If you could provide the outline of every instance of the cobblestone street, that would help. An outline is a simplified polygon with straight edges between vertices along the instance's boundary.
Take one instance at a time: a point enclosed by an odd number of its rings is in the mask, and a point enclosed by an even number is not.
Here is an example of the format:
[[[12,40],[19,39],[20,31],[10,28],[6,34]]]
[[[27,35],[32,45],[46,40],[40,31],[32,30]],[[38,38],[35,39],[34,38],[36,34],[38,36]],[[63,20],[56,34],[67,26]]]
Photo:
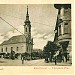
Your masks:
[[[0,59],[0,66],[66,66],[70,66],[72,65],[68,63],[70,62],[65,63],[67,62],[62,63],[64,62],[60,63],[56,63],[58,64],[56,65],[55,64],[54,62],[50,63],[52,62],[46,63],[45,63],[44,59],[32,60],[28,61],[28,60],[25,61],[24,59],[24,64],[21,63],[23,62],[19,59],[20,60],[15,59],[17,60],[5,59]]]

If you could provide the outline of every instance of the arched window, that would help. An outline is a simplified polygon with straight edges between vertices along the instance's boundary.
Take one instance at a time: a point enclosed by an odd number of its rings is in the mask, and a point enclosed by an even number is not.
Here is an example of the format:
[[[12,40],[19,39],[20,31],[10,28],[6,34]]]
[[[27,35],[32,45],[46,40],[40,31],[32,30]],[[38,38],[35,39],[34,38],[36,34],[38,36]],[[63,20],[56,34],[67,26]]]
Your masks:
[[[17,47],[16,51],[18,51],[19,47]]]
[[[26,31],[27,33],[27,29],[26,27]]]
[[[2,47],[1,52],[3,52],[3,48]]]
[[[13,47],[11,47],[11,51],[13,51]]]
[[[6,53],[7,51],[7,46],[6,48]]]
[[[27,47],[27,53],[28,51],[28,45]]]

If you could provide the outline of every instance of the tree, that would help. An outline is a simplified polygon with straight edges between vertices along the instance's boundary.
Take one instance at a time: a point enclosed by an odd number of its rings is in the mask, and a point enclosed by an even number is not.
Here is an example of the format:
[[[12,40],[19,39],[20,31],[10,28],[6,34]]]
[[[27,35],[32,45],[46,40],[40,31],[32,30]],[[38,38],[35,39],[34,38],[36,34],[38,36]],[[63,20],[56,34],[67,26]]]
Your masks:
[[[55,53],[58,49],[58,47],[55,43],[54,45],[54,42],[50,41],[48,41],[46,45],[46,47],[45,45],[43,51],[44,57],[49,57],[51,53],[51,59]]]

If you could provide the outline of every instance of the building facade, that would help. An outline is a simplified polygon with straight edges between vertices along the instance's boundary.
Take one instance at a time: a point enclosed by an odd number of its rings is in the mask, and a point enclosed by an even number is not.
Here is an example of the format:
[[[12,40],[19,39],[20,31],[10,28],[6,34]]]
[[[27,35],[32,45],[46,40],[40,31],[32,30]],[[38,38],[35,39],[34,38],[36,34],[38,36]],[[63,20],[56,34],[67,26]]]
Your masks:
[[[58,11],[57,19],[56,24],[55,31],[54,29],[55,33],[54,42],[59,45],[61,46],[63,54],[68,53],[70,53],[72,51],[72,47],[70,46],[72,46],[71,41],[72,40],[71,33],[71,4],[55,4],[54,6]]]
[[[27,53],[31,54],[31,52],[33,49],[33,38],[31,38],[31,25],[29,19],[28,8],[27,6],[27,10],[26,19],[24,23],[25,23],[24,28],[24,34],[22,35],[14,36],[10,38],[10,39],[5,41],[0,44],[0,53],[4,53],[8,52],[9,54],[12,50],[13,51],[16,53],[23,53],[27,52]]]

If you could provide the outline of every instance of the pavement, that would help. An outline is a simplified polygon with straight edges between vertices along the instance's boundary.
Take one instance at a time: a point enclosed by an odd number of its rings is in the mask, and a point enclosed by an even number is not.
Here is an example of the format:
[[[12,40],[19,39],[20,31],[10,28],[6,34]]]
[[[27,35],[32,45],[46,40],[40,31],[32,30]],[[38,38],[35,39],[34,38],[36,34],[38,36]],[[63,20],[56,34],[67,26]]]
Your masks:
[[[24,60],[24,63],[22,65],[22,60],[18,59],[14,60],[8,59],[0,58],[0,66],[66,66],[70,66],[72,65],[68,63],[70,62],[64,62],[58,63],[55,65],[55,63],[54,62],[50,63],[52,62],[47,63],[43,60],[45,59],[32,60]]]

